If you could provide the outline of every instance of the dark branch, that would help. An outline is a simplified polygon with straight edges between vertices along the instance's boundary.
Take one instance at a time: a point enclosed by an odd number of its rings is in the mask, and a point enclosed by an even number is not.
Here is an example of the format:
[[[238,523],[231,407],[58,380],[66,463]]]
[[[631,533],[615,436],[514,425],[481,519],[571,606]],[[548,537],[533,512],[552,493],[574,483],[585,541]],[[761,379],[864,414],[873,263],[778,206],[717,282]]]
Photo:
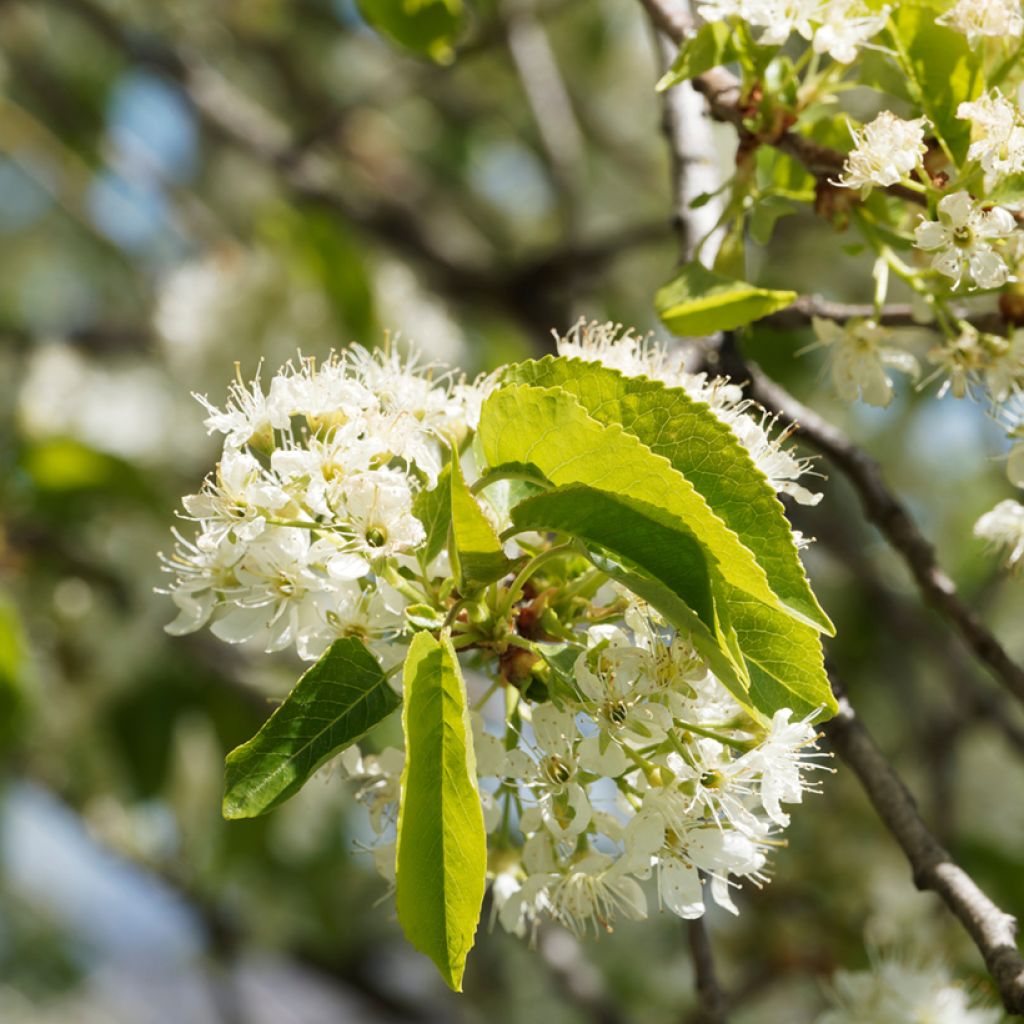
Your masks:
[[[691,958],[694,968],[698,1005],[697,1011],[690,1017],[692,1024],[727,1024],[727,1000],[718,981],[713,954],[705,918],[699,918],[686,923]]]

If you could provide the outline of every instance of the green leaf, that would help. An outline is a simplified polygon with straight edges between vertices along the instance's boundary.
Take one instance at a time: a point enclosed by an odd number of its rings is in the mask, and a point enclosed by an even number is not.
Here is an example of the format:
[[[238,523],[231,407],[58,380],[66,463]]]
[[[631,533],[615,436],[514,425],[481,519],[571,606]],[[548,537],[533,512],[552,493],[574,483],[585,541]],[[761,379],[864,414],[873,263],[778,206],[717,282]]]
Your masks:
[[[683,266],[675,277],[656,292],[655,304],[662,322],[674,333],[685,336],[703,336],[724,330],[730,330],[757,320],[790,305],[797,297],[795,292],[766,289],[712,272],[695,261]]]
[[[451,520],[453,544],[449,551],[454,575],[464,593],[492,582],[507,574],[511,564],[494,529],[465,483],[457,455],[451,460]]]
[[[464,682],[455,653],[445,633],[438,642],[427,632],[416,633],[406,659],[403,676],[405,699],[403,711],[406,757],[402,778],[397,840],[396,880],[398,916],[408,941],[434,961],[447,985],[460,992],[466,958],[473,944],[484,895],[487,860],[487,842],[478,789]]]
[[[398,707],[400,699],[389,685],[379,663],[358,638],[350,637],[337,639],[319,660],[304,675],[255,736],[227,756],[223,815],[229,819],[250,818],[264,813],[293,796],[325,761],[351,744]]]
[[[683,42],[674,63],[657,84],[657,91],[663,91],[698,76],[715,67],[737,60],[739,55],[735,42],[735,33],[725,21],[705,23],[696,34]]]
[[[439,476],[434,489],[419,492],[414,499],[413,513],[423,526],[426,533],[426,540],[419,553],[424,565],[429,564],[438,556],[446,544],[451,520],[451,464],[446,464]]]
[[[536,387],[558,387],[572,394],[590,416],[608,426],[618,424],[655,454],[664,457],[704,498],[710,508],[753,554],[766,575],[768,585],[790,612],[830,634],[835,630],[810,588],[782,505],[769,483],[735,435],[705,404],[696,401],[680,388],[670,388],[658,381],[629,377],[599,363],[548,356],[538,361],[528,361],[508,368],[504,380]]]
[[[820,638],[814,629],[785,616],[737,591],[731,591],[725,600],[738,641],[748,664],[751,681],[749,699],[756,709],[768,716],[785,707],[793,709],[795,715],[801,716],[824,706],[830,718],[838,709],[825,669]]]
[[[465,15],[462,0],[358,0],[359,8],[369,24],[399,45],[441,63],[449,63],[454,57],[454,45],[464,25]]]
[[[970,140],[971,123],[956,116],[959,104],[977,97],[984,88],[982,69],[983,48],[969,46],[965,36],[935,21],[940,8],[927,3],[904,2],[895,6],[890,24],[893,45],[907,78],[907,87],[913,100],[925,114],[957,163],[963,163]]]
[[[570,534],[611,554],[625,568],[621,573],[596,558],[594,564],[618,578],[665,615],[676,626],[690,634],[696,649],[713,663],[717,674],[744,696],[747,682],[742,660],[736,658],[720,632],[715,590],[721,579],[716,569],[708,563],[703,547],[685,523],[664,510],[629,497],[574,484],[529,499],[512,509],[513,524],[523,530],[554,530]],[[651,585],[631,570],[637,570],[658,586]]]
[[[621,494],[657,507],[684,521],[710,555],[717,560],[724,578],[757,599],[783,607],[752,553],[712,510],[696,488],[661,455],[656,454],[617,422],[605,425],[589,415],[572,394],[561,388],[543,388],[512,384],[501,387],[484,401],[478,433],[488,465],[516,462],[533,463],[554,485],[585,484],[608,492]]]

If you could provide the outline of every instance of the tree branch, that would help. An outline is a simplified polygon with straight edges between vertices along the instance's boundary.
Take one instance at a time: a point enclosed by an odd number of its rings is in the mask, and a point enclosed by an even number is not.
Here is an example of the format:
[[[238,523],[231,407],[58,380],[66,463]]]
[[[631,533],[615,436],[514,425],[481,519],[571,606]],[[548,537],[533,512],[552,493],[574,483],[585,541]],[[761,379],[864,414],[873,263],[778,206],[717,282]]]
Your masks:
[[[913,327],[926,330],[934,325],[915,320],[914,307],[908,303],[896,303],[884,305],[879,311],[871,303],[848,303],[832,301],[818,295],[801,296],[790,306],[763,319],[762,323],[781,330],[796,329],[806,326],[816,317],[841,322],[851,319],[871,319],[882,325],[890,327]],[[993,312],[962,317],[980,330],[996,334],[1005,328],[1005,323],[998,313]]]
[[[935,892],[959,920],[974,942],[995,982],[1008,1013],[1024,1013],[1024,961],[1016,944],[1017,921],[993,903],[934,837],[921,819],[912,796],[898,775],[882,754],[844,696],[840,694],[840,711],[836,717],[824,725],[825,734],[838,755],[856,774],[875,809],[906,855],[918,888]]]
[[[618,257],[625,246],[647,244],[666,235],[667,225],[631,227],[593,242],[570,245],[511,266],[501,260],[483,260],[457,252],[448,241],[450,234],[425,223],[417,203],[344,186],[333,162],[295,136],[289,126],[236,87],[209,64],[203,63],[160,40],[131,32],[93,0],[62,0],[58,7],[74,15],[128,60],[153,67],[172,79],[184,93],[206,131],[269,168],[294,197],[328,210],[419,264],[431,285],[440,293],[463,302],[477,300],[500,308],[545,337],[557,313],[551,305],[559,288],[580,280]]]
[[[795,433],[823,455],[847,477],[859,496],[867,519],[874,524],[906,564],[924,598],[953,628],[970,651],[1008,691],[1024,703],[1024,669],[1012,659],[1000,642],[960,598],[954,583],[938,563],[933,546],[924,536],[905,506],[889,488],[876,461],[850,441],[839,429],[799,402],[752,364],[744,362],[733,346],[727,344],[722,351],[722,369],[739,381],[749,381],[747,394],[767,409],[795,427]]]
[[[719,984],[705,916],[686,922],[691,959],[693,964],[698,1002],[697,1010],[690,1018],[692,1024],[727,1024],[727,999]]]

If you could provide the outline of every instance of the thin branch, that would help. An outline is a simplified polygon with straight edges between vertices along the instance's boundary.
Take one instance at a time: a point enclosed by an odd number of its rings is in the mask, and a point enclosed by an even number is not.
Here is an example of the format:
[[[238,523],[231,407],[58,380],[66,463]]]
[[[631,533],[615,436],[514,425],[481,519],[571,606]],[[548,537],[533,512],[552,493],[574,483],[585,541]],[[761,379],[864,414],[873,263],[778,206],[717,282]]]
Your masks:
[[[848,303],[832,301],[818,296],[800,296],[792,305],[766,318],[761,322],[776,329],[798,329],[807,325],[816,317],[841,322],[853,319],[870,319],[888,327],[913,327],[925,330],[932,326],[915,318],[915,308],[909,303],[890,303],[877,310],[871,303]],[[999,332],[1006,326],[999,314],[995,312],[962,317],[980,330],[992,333]]]
[[[914,799],[898,775],[880,751],[844,696],[840,696],[840,713],[823,727],[829,742],[843,761],[855,772],[879,816],[902,848],[912,868],[915,883],[919,889],[935,892],[959,920],[974,942],[995,982],[1008,1013],[1024,1013],[1024,961],[1016,944],[1017,923],[1015,918],[1001,910],[958,865],[927,828],[917,811]]]
[[[727,1024],[727,1000],[718,980],[705,916],[686,922],[689,947],[694,970],[698,1004],[697,1010],[689,1019],[692,1024]]]
[[[859,496],[867,519],[874,524],[906,564],[924,598],[953,628],[970,651],[1009,692],[1024,703],[1024,669],[1013,660],[999,641],[959,596],[955,584],[938,563],[933,546],[924,536],[906,507],[888,486],[876,461],[847,438],[840,430],[797,400],[754,365],[744,362],[732,346],[726,345],[722,352],[722,368],[739,381],[749,381],[748,395],[785,421],[794,425],[796,434],[821,453],[847,477]]]
[[[580,189],[585,187],[584,142],[571,99],[546,32],[537,15],[531,0],[507,0],[502,4],[508,48],[550,166],[551,177],[562,199],[563,212],[567,227],[573,231],[578,221]]]

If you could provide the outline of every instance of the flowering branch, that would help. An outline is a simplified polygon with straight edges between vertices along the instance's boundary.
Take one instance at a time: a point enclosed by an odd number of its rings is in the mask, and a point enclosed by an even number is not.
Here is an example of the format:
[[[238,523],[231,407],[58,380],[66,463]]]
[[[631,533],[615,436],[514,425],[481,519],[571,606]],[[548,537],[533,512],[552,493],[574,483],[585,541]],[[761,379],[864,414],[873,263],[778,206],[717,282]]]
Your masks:
[[[849,480],[859,495],[866,515],[904,560],[926,601],[948,621],[974,656],[1015,696],[1024,703],[1024,669],[1012,659],[1000,642],[960,598],[952,580],[937,562],[933,546],[924,536],[907,509],[887,485],[877,463],[833,425],[795,399],[754,365],[746,363],[727,345],[723,353],[726,368],[737,378],[750,380],[749,395],[769,410],[795,426],[797,434],[830,460]]]
[[[902,848],[913,870],[915,883],[919,889],[932,891],[938,894],[972,937],[997,985],[1007,1011],[1011,1013],[1024,1013],[1024,961],[1016,945],[1017,920],[993,903],[935,838],[919,816],[912,795],[879,749],[845,697],[840,696],[840,713],[823,728],[834,750],[856,773],[874,808]]]
[[[846,158],[841,152],[788,129],[784,129],[773,137],[757,138],[758,143],[771,145],[797,160],[817,179],[819,186],[830,187],[842,171]],[[743,94],[740,81],[724,67],[716,67],[693,78],[693,86],[706,100],[709,112],[714,120],[734,125],[742,137],[750,134],[744,124]],[[684,0],[640,0],[655,27],[677,45],[681,45],[695,30],[695,23]],[[887,193],[919,205],[925,205],[926,201],[922,194],[898,183],[884,188]]]

